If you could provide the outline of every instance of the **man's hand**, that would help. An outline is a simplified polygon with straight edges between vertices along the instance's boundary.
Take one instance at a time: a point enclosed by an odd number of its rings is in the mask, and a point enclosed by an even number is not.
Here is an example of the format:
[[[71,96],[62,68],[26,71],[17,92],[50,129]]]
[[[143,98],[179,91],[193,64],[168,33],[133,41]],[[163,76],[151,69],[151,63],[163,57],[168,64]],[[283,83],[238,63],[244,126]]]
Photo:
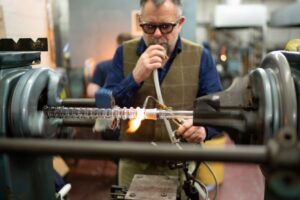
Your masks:
[[[183,138],[184,139],[188,142],[193,143],[198,143],[203,142],[206,137],[206,131],[204,127],[192,126],[193,122],[191,118],[190,120],[186,120],[177,130],[176,133],[177,137]]]
[[[100,87],[100,86],[94,83],[89,83],[87,86],[86,90],[86,94],[88,98],[95,98],[96,91],[101,88]]]
[[[162,68],[166,62],[168,58],[166,54],[166,51],[164,47],[160,45],[156,44],[157,45],[150,45],[146,50],[140,57],[133,71],[133,77],[137,84],[139,84],[148,78],[155,69]]]

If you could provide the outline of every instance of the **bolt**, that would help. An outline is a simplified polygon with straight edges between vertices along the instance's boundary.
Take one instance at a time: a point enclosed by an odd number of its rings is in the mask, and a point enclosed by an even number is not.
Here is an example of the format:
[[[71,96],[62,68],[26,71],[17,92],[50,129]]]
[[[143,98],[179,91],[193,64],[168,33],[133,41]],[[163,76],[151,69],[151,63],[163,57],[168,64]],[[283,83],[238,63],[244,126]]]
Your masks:
[[[161,194],[162,197],[167,197],[167,193],[164,192],[162,193]]]
[[[137,195],[134,193],[130,193],[129,197],[130,196],[131,197],[135,197]]]

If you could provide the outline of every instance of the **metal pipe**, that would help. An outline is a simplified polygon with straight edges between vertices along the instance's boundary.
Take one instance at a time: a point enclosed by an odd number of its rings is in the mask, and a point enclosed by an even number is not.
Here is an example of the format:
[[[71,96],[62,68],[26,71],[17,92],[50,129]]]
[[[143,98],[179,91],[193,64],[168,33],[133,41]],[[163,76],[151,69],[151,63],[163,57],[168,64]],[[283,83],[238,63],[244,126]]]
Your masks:
[[[63,126],[76,127],[93,127],[95,124],[95,120],[83,119],[63,119]]]
[[[62,100],[62,106],[69,107],[96,107],[95,98],[67,98]]]
[[[121,142],[84,141],[73,140],[35,139],[5,139],[0,139],[0,153],[7,153],[33,155],[60,155],[70,157],[74,157],[93,158],[97,159],[102,158],[131,158],[150,161],[151,160],[188,160],[211,161],[241,162],[248,163],[259,163],[261,164],[269,162],[267,147],[263,146],[238,146],[222,148],[203,148],[199,145],[186,144],[182,145],[182,149],[178,149],[175,145],[163,143],[158,143],[155,145],[151,143]]]

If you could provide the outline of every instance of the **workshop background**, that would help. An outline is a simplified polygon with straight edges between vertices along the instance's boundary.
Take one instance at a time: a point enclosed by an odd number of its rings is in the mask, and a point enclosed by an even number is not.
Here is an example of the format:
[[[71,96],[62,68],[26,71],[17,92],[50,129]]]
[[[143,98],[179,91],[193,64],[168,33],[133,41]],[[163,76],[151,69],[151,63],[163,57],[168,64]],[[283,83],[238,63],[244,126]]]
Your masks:
[[[62,72],[68,73],[69,82],[67,92],[68,97],[85,97],[86,75],[90,69],[86,61],[91,59],[98,62],[112,58],[117,45],[116,38],[119,33],[128,32],[137,38],[142,34],[136,25],[136,13],[139,8],[137,0],[70,0],[27,0],[23,1],[13,0],[0,0],[0,38],[12,38],[16,41],[20,38],[31,38],[48,37],[49,48],[47,52],[42,52],[42,63],[34,67],[47,66]],[[247,74],[253,68],[259,66],[264,55],[273,50],[283,50],[288,41],[295,38],[299,38],[300,32],[300,1],[291,0],[185,0],[183,14],[187,18],[181,35],[208,48],[214,57],[225,88],[229,86],[234,77]],[[61,159],[59,156],[56,160],[56,167],[66,182],[71,183],[72,188],[68,196],[69,200],[90,199],[108,199],[111,185],[116,183],[117,167],[114,160]],[[218,199],[226,200],[245,199],[264,199],[264,179],[258,165],[244,165],[233,163],[224,164],[223,180],[221,184]],[[90,128],[79,128],[74,130],[74,139],[84,139],[101,140],[101,135],[94,134]],[[226,145],[233,145],[232,141],[226,136]],[[231,10],[230,6],[241,6],[240,9]]]

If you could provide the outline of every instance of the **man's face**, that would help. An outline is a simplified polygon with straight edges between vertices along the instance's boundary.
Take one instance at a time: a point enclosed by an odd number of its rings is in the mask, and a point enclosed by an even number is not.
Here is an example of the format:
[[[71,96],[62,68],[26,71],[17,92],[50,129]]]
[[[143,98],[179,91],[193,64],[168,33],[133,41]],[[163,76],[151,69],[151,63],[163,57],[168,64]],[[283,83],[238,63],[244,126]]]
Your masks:
[[[171,33],[162,33],[160,29],[156,27],[155,33],[151,34],[143,32],[143,37],[145,41],[147,46],[154,44],[160,44],[166,48],[168,54],[170,54],[174,49],[183,23],[185,18],[179,15],[177,6],[172,3],[173,2],[168,0],[158,7],[157,7],[151,2],[153,1],[148,1],[144,6],[141,17],[141,24],[151,24],[155,25],[168,24],[173,23],[171,24],[176,24],[173,29]]]

